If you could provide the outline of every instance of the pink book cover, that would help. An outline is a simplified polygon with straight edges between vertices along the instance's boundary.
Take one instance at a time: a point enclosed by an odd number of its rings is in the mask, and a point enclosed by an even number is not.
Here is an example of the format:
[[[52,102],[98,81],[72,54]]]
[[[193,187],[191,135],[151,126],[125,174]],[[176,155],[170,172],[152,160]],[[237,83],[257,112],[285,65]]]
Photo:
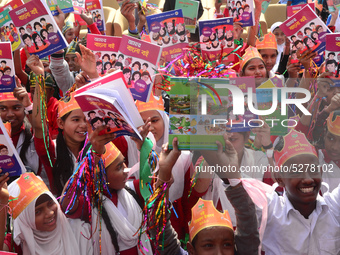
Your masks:
[[[22,0],[12,0],[12,1],[1,7],[0,8],[0,13],[4,11],[6,9],[12,10],[15,9],[20,6],[24,4],[23,3]]]
[[[152,87],[155,77],[155,72],[158,68],[158,63],[161,56],[161,47],[129,36],[123,35],[122,38],[117,58],[117,62],[115,63],[115,67],[123,71],[124,76],[128,87],[134,99],[146,102],[148,101],[151,93]]]
[[[316,14],[308,4],[306,6],[284,22],[280,27],[281,29],[291,42],[292,53],[293,53],[299,50],[301,54],[308,49],[317,52],[318,54],[313,60],[319,67],[324,60],[323,55],[325,48],[326,38],[326,34],[331,33],[325,24]]]
[[[118,37],[101,35],[87,34],[87,47],[93,51],[96,57],[96,64],[97,70],[100,75],[104,75],[109,69],[113,67],[116,61],[122,37]]]
[[[86,0],[85,4],[85,8],[90,12],[93,20],[96,24],[100,32],[101,31],[105,31],[106,29],[105,25],[105,21],[103,7],[100,0]]]
[[[17,255],[17,253],[8,252],[2,251],[0,251],[0,255],[15,255],[16,254]]]
[[[340,72],[340,33],[336,33],[332,34],[327,34],[326,37],[326,41],[325,62],[325,71],[327,71],[333,73],[332,78],[335,83],[335,86],[340,86],[340,78],[339,80]]]
[[[81,14],[81,11],[84,10],[85,10],[85,0],[72,0],[74,10],[74,14],[79,14],[77,15]]]
[[[314,9],[315,11],[315,4],[313,3],[309,3],[307,4],[303,4],[291,6],[287,6],[287,17],[291,17],[292,16],[303,8],[307,5],[309,5],[313,11]]]

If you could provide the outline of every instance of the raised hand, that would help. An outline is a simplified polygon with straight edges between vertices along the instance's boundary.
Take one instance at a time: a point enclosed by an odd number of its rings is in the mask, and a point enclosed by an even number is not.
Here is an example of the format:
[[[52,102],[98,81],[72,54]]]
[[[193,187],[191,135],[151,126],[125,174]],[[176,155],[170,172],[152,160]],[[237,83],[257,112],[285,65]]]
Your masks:
[[[79,47],[81,51],[81,56],[77,51],[76,54],[77,57],[75,61],[81,68],[81,70],[86,72],[90,78],[91,79],[98,78],[99,76],[96,69],[96,59],[94,54],[91,50],[80,44],[79,43]]]
[[[65,15],[58,5],[57,4],[56,8],[59,14],[55,16],[53,16],[60,30],[62,30],[63,26],[65,25],[65,21],[66,17]]]
[[[149,129],[151,125],[151,118],[148,118],[143,126],[139,127],[138,130],[141,136],[142,136],[142,140],[132,137],[131,138],[136,144],[137,145],[137,149],[139,150],[141,149],[145,139],[149,132]]]
[[[26,65],[37,75],[44,75],[44,68],[43,64],[37,55],[29,55],[27,48],[27,46],[25,46],[25,51],[28,58],[26,61]]]
[[[88,25],[92,25],[94,21],[93,20],[92,16],[91,16],[90,12],[82,10],[80,16],[86,23]]]
[[[114,133],[104,133],[103,131],[109,127],[105,125],[104,125],[95,129],[90,135],[89,139],[93,149],[96,153],[100,154],[104,154],[105,152],[105,144],[115,139],[116,138],[116,134]]]
[[[27,107],[31,105],[32,104],[30,100],[29,96],[26,90],[21,84],[19,79],[15,75],[16,83],[16,88],[14,89],[13,94],[20,102],[24,107]]]
[[[162,147],[162,151],[160,155],[159,162],[159,179],[166,182],[170,180],[171,179],[171,175],[172,169],[175,164],[181,153],[178,148],[178,141],[177,137],[175,137],[172,142],[173,148],[172,150],[169,150],[168,145],[168,143],[163,145]]]

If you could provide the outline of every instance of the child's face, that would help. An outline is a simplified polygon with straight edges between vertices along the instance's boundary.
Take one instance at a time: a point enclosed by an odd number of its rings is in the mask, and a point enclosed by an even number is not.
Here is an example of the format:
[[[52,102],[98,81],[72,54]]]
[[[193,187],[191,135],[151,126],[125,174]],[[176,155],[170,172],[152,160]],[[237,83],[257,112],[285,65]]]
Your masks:
[[[108,62],[109,60],[109,59],[106,55],[104,58],[104,62]]]
[[[148,110],[150,111],[145,111],[140,113],[142,118],[144,122],[149,118],[151,118],[151,125],[149,129],[149,133],[150,131],[154,136],[156,140],[156,142],[160,140],[163,136],[164,132],[164,123],[162,118],[160,114],[157,110]]]
[[[87,132],[87,122],[85,116],[81,110],[82,109],[78,109],[72,111],[65,121],[59,118],[58,121],[58,127],[62,129],[63,130],[64,138],[67,144],[72,143],[79,144],[83,142],[85,140]]]
[[[329,56],[329,60],[333,60],[334,59],[334,55],[332,54],[330,55]]]
[[[99,120],[97,121],[94,123],[93,122],[93,126],[95,129],[103,125],[103,123]]]
[[[122,154],[118,154],[120,155],[115,159],[113,163],[112,163],[107,167],[106,168],[106,174],[108,185],[110,191],[115,190],[120,190],[124,188],[125,186],[128,174],[123,170],[126,168],[124,156]]]
[[[281,44],[285,43],[286,37],[285,35],[279,27],[277,28],[273,31],[273,32],[276,38],[277,44],[279,45],[283,45]]]
[[[314,206],[321,186],[322,176],[321,172],[319,172],[317,167],[319,163],[318,157],[310,154],[302,154],[291,158],[283,165],[293,170],[282,173],[279,174],[283,177],[279,182],[280,185],[285,188],[287,196],[292,205],[303,214],[303,212],[299,210],[303,205],[308,206],[306,205]],[[299,169],[299,171],[292,171],[295,169]],[[311,170],[315,168],[315,171]]]
[[[273,49],[262,49],[260,53],[264,61],[266,66],[266,70],[268,71],[272,70],[276,62],[277,55],[277,51]]]
[[[7,121],[11,123],[12,130],[18,130],[22,125],[23,121],[25,117],[25,114],[23,105],[17,100],[12,100],[14,101],[0,101],[0,115],[1,119],[7,122]]]
[[[335,70],[335,64],[333,63],[331,64],[327,64],[326,69],[330,72],[334,72]]]
[[[92,119],[96,117],[96,113],[90,113],[90,118]]]
[[[196,236],[195,247],[193,247],[189,242],[188,246],[188,250],[190,255],[214,255],[218,254],[229,255],[234,255],[234,233],[230,228],[221,226],[217,226],[213,227],[206,228],[200,231]]]
[[[40,231],[49,232],[53,231],[57,226],[57,221],[58,205],[51,199],[53,198],[49,198],[49,200],[39,204],[40,205],[36,205],[35,210],[35,221],[36,229]]]
[[[147,76],[149,75],[143,75],[142,78],[143,81],[147,82],[149,77]]]
[[[111,128],[115,128],[116,126],[113,120],[111,118],[108,122],[108,126]]]
[[[8,69],[3,73],[6,75],[10,75],[11,74],[11,70],[9,69]]]
[[[53,27],[51,26],[49,26],[48,31],[48,33],[54,32]]]
[[[98,65],[97,68],[97,72],[100,73],[101,73],[102,69],[102,65]]]
[[[325,149],[330,159],[334,161],[339,160],[340,160],[340,136],[335,135],[327,131],[324,138]]]
[[[128,81],[129,81],[130,77],[131,77],[131,73],[129,72],[128,72],[124,74],[125,80]]]
[[[0,151],[0,155],[8,155],[8,149],[6,148],[2,148]]]

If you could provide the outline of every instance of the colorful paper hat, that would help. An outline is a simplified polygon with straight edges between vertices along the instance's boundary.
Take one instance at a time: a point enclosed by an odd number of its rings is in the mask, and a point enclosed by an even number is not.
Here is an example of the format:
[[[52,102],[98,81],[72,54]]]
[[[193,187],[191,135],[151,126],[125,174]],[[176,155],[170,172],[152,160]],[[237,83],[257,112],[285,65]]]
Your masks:
[[[110,142],[105,145],[106,151],[102,156],[102,158],[104,161],[105,168],[109,166],[110,164],[114,162],[114,161],[119,155],[121,153],[119,149],[111,142]]]
[[[309,143],[309,142],[304,134],[293,129],[288,133],[288,134],[283,137],[284,141],[284,145],[282,149],[279,151],[275,150],[274,156],[277,166],[282,166],[288,160],[293,157],[303,154],[310,154],[315,156],[318,157],[317,153],[313,145]]]
[[[18,100],[15,96],[14,98],[13,92],[6,92],[4,93],[0,93],[0,101],[11,101]]]
[[[163,102],[162,97],[156,98],[152,93],[148,102],[144,102],[137,100],[136,102],[136,106],[138,110],[140,113],[146,111],[153,110],[157,110],[164,111],[164,106]]]
[[[200,198],[197,203],[191,208],[192,214],[191,222],[189,224],[189,231],[190,241],[192,241],[197,234],[202,230],[209,227],[218,226],[222,226],[227,227],[233,230],[232,223],[228,211],[225,210],[224,213],[220,213],[214,206],[212,200],[204,200]]]
[[[66,31],[69,29],[73,28],[73,22],[70,21],[66,21],[65,24],[62,29],[62,34],[65,35]]]
[[[72,93],[71,92],[70,96],[64,97],[59,100],[58,111],[58,117],[60,118],[64,116],[66,114],[74,110],[80,109],[80,108]]]
[[[20,214],[34,199],[38,197],[42,194],[49,191],[49,190],[43,181],[32,172],[28,172],[23,174],[17,179],[9,185],[8,189],[10,197],[9,198],[9,205],[12,210],[12,215],[15,220]]]
[[[69,45],[66,52],[66,56],[68,54],[75,54],[76,50],[75,51],[76,47],[77,42],[75,40],[74,39]]]
[[[261,41],[258,38],[256,42],[256,47],[258,50],[265,49],[272,49],[277,50],[277,44],[276,40],[275,35],[270,32],[271,33],[266,34]]]
[[[327,127],[328,131],[337,136],[340,136],[340,117],[338,114],[334,119],[334,110],[329,116],[327,119]]]
[[[258,51],[257,48],[250,46],[245,50],[245,53],[240,61],[240,66],[241,70],[242,70],[245,64],[249,61],[255,58],[261,58],[259,59],[263,60],[262,57]]]

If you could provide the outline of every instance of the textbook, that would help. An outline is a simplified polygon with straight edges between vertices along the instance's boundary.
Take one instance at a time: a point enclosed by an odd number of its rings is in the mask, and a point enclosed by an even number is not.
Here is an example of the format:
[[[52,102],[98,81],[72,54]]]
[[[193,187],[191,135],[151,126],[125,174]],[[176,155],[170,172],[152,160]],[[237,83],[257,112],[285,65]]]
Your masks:
[[[161,47],[129,36],[123,35],[121,41],[117,58],[117,60],[114,66],[122,71],[124,75],[126,83],[134,99],[146,102],[148,101],[152,90],[152,86],[155,78],[155,71],[158,70],[158,63],[160,59],[161,55]]]
[[[76,17],[76,15],[80,15],[83,9],[84,12],[85,10],[85,0],[72,0],[73,8],[74,10],[75,20],[77,20]],[[79,24],[82,25],[84,24]]]
[[[249,26],[253,26],[255,24],[254,15],[254,8],[253,1],[251,0],[237,0],[235,1],[230,1],[228,7],[229,11],[229,15],[234,18],[234,22],[241,22],[243,25],[243,27]]]
[[[11,1],[5,5],[1,7],[0,8],[0,13],[7,9],[10,10],[16,9],[18,7],[24,4],[22,0],[13,0]]]
[[[199,1],[191,0],[176,0],[175,7],[176,11],[177,9],[181,9],[182,11],[185,24],[185,28],[191,33],[195,33],[196,25],[197,21],[197,17],[199,6]]]
[[[86,0],[85,5],[87,11],[91,13],[92,18],[94,22],[97,26],[99,31],[105,31],[106,29],[105,24],[105,20],[103,7],[102,2],[101,0]],[[90,35],[90,31],[88,28],[88,32]]]
[[[0,71],[0,93],[8,92],[12,92],[16,86],[15,79],[15,72],[14,65],[11,48],[11,43],[9,42],[1,42],[0,45],[0,64],[1,62]]]
[[[199,21],[199,31],[201,47],[201,50],[203,58],[212,61],[219,58],[221,55],[225,56],[224,61],[228,61],[233,62],[235,59],[235,55],[231,55],[227,56],[229,54],[234,50],[233,25],[233,18],[218,18],[220,19],[213,20]]]
[[[85,115],[93,130],[102,125],[108,125],[109,129],[105,131],[108,133],[116,132],[117,136],[127,135],[141,139],[137,128],[144,124],[142,119],[126,86],[123,75],[121,71],[116,71],[106,76],[98,79],[75,91],[75,98]]]
[[[307,3],[309,4],[304,4],[289,6],[287,6],[287,17],[291,17],[292,16],[303,8],[307,5],[309,5],[313,11],[314,9],[315,11],[315,4],[313,3]]]
[[[32,0],[27,3],[9,12],[9,14],[13,21],[15,27],[19,28],[19,32],[22,39],[30,54],[36,54],[41,59],[58,51],[67,47],[68,45],[57,25],[45,1],[46,0]]]
[[[15,50],[20,48],[24,45],[22,39],[19,34],[20,33],[17,28],[13,25],[13,22],[9,14],[10,10],[11,9],[6,9],[0,13],[0,23],[1,29],[0,27],[1,38],[1,42],[10,42],[11,46],[11,51],[15,51]]]
[[[307,5],[285,21],[280,26],[281,29],[291,42],[292,54],[298,50],[302,53],[309,49],[318,53],[318,54],[313,60],[317,66],[321,65],[324,59],[323,54],[325,50],[326,34],[331,33],[325,24],[316,14],[309,5]]]
[[[19,176],[23,173],[27,171],[21,160],[17,152],[9,135],[6,130],[5,126],[1,118],[0,119],[0,167],[2,170],[1,176],[2,175],[7,172],[9,173],[9,176]]]
[[[335,84],[335,86],[340,86],[340,33],[336,33],[332,34],[327,34],[326,37],[326,41],[325,62],[325,71],[333,73],[332,77],[330,77],[333,81]]]
[[[188,46],[188,39],[186,33],[186,29],[182,12],[182,10],[178,10],[168,11],[167,12],[151,15],[146,17],[147,22],[149,31],[150,38],[152,43],[162,47],[162,56],[167,62],[177,58],[178,57],[183,54],[183,49]]]
[[[270,0],[266,0],[262,2],[261,9],[261,13],[265,14],[263,13],[265,13],[267,9],[270,4]]]
[[[53,16],[55,16],[59,14],[59,13],[56,8],[58,5],[63,12],[64,13],[69,13],[74,11],[72,0],[46,0],[47,5],[48,5]]]
[[[225,85],[232,87],[237,86],[242,92],[247,90],[248,85],[253,88],[252,99],[252,103],[257,107],[256,102],[255,81],[251,78],[232,78],[228,79],[190,78],[171,78],[170,102],[169,119],[169,145],[171,145],[174,137],[178,138],[180,150],[213,150],[217,149],[216,141],[220,141],[224,145],[223,135],[229,127],[231,132],[242,132],[250,130],[249,120],[253,119],[257,119],[256,115],[249,112],[246,101],[242,102],[238,99],[236,107],[244,107],[244,114],[234,114],[234,108],[233,100],[234,96]],[[243,98],[247,100],[248,95],[245,93]],[[255,122],[251,125],[255,126]]]
[[[108,36],[104,35],[97,35],[88,33],[87,36],[87,47],[95,53],[96,59],[96,63],[97,71],[101,76],[105,74],[107,70],[113,67],[116,61],[121,40],[121,37]]]

